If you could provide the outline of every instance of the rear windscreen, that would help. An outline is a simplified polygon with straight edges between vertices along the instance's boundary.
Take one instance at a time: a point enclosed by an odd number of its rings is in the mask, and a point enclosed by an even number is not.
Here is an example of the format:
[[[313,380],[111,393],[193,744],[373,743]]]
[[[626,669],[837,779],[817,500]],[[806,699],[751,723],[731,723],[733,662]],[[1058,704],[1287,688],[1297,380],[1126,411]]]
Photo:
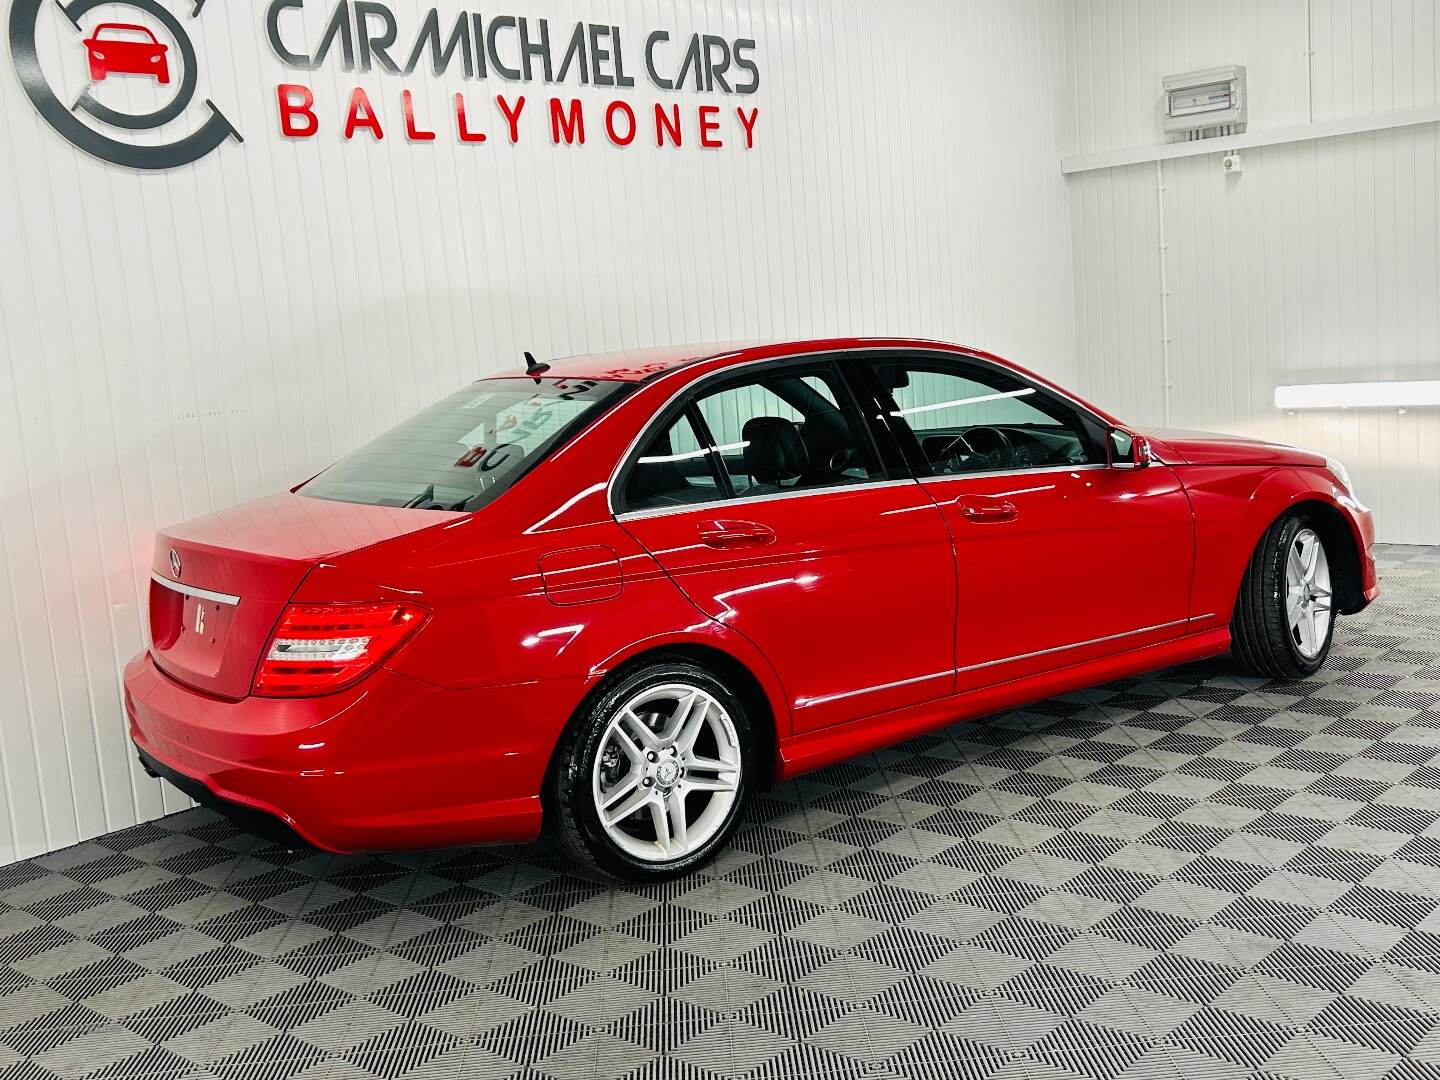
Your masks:
[[[520,475],[597,414],[602,404],[620,393],[628,384],[616,381],[548,379],[491,379],[479,381],[434,405],[348,455],[299,489],[303,495],[331,500],[389,506],[462,511],[477,509],[507,489]]]

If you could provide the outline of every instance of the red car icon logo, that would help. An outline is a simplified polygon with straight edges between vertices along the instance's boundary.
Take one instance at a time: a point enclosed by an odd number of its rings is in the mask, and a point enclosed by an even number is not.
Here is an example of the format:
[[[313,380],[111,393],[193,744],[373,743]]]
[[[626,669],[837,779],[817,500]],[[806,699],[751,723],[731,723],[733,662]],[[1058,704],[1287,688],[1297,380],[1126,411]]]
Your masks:
[[[159,42],[153,33],[144,26],[126,23],[102,23],[96,27],[91,37],[85,39],[91,81],[101,81],[111,74],[150,75],[163,85],[171,82],[167,56],[168,46]]]

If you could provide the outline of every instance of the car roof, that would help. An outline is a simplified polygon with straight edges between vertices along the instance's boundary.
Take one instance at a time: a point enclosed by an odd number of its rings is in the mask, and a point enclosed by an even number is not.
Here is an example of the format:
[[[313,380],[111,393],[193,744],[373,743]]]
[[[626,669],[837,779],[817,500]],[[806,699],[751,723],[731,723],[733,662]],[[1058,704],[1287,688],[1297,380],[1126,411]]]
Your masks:
[[[576,355],[550,360],[546,378],[604,379],[637,383],[657,374],[704,360],[728,360],[738,363],[768,358],[857,349],[890,348],[936,348],[990,357],[985,353],[942,342],[905,338],[852,337],[796,340],[726,342],[636,349]],[[526,377],[524,366],[498,372],[494,377]]]

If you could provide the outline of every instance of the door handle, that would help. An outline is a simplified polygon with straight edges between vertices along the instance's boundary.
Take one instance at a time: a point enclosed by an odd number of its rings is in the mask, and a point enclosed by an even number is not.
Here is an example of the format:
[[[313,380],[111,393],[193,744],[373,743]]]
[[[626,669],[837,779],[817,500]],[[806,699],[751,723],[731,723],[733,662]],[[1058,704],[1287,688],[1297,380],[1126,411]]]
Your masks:
[[[718,520],[699,523],[698,528],[699,539],[707,546],[718,548],[727,548],[761,546],[775,542],[775,533],[770,528],[758,523],[746,521]]]
[[[985,499],[967,496],[959,496],[956,502],[966,520],[978,523],[997,523],[1015,520],[1018,516],[1018,508],[1008,500]]]

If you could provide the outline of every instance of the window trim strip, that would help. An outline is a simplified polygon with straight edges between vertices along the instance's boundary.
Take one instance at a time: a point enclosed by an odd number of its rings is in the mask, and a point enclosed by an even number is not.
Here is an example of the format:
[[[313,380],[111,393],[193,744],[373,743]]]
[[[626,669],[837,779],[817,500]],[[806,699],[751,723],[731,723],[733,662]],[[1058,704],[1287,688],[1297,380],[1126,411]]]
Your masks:
[[[1079,465],[1045,466],[1036,468],[991,470],[923,477],[918,481],[922,484],[936,484],[967,480],[1088,471],[1110,470],[1112,465],[1097,463],[1087,463]]]
[[[674,506],[622,512],[614,515],[615,520],[622,522],[698,511],[715,512],[705,509],[720,506],[731,507],[758,503],[913,485],[922,486],[968,480],[979,480],[1073,472],[1109,470],[1112,466],[1096,463],[1062,466],[1049,466],[1033,469],[997,470],[941,476],[880,481],[769,493],[753,496],[737,496],[723,500],[714,500]]]
[[[716,515],[718,507],[733,507],[798,498],[840,494],[904,486],[915,486],[919,483],[911,477],[899,480],[871,481],[853,484],[843,484],[809,489],[769,493],[753,496],[738,496],[723,500],[714,500],[668,507],[650,508],[632,511],[623,511],[614,515],[616,521],[621,522],[671,516],[684,513],[701,512]]]

